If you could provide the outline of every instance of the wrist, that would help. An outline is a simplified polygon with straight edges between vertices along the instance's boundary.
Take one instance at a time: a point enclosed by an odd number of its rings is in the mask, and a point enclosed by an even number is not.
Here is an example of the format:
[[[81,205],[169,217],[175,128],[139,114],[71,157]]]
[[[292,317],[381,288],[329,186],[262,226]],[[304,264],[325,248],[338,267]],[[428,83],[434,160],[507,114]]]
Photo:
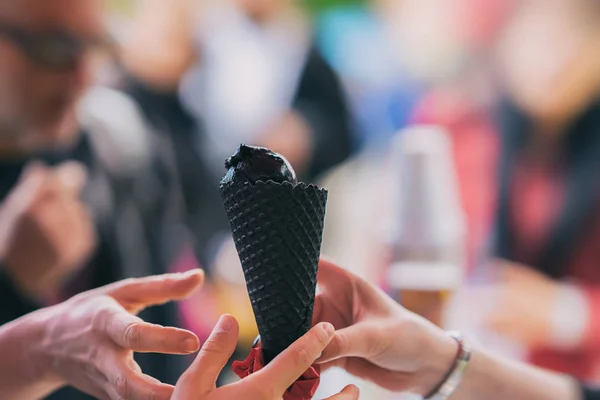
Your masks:
[[[65,384],[58,378],[54,378],[52,369],[45,356],[42,345],[44,338],[44,326],[43,322],[44,312],[35,312],[15,320],[0,327],[0,352],[9,363],[0,366],[0,387],[2,387],[2,398],[17,398],[22,399],[43,398]]]
[[[418,374],[417,394],[424,396],[431,394],[442,383],[452,369],[455,363],[459,349],[459,345],[457,341],[440,330],[436,329],[431,336],[429,342],[427,355],[424,360],[421,368]]]
[[[37,382],[46,386],[53,386],[57,388],[65,384],[55,370],[55,352],[52,351],[54,344],[51,337],[48,332],[48,328],[51,324],[52,317],[55,307],[49,307],[30,314],[22,319],[23,323],[19,330],[24,353],[30,362],[28,366],[31,370],[27,372],[32,375]]]

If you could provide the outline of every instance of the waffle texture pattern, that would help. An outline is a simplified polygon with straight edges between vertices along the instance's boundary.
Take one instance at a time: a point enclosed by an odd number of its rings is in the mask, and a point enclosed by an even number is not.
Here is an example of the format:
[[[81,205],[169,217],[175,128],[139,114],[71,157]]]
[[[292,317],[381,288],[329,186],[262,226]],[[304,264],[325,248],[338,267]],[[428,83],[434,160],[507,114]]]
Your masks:
[[[248,182],[222,184],[220,190],[236,247],[243,269],[250,299],[261,338],[265,361],[271,360],[311,328],[317,277],[327,198],[327,191],[314,185],[267,182],[260,181],[253,184]]]

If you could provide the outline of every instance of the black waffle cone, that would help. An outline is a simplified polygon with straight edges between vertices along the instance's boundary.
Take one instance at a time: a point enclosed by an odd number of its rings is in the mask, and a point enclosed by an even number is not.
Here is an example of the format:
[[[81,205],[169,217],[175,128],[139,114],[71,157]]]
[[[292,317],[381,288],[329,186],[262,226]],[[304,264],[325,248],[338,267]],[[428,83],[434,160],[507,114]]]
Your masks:
[[[231,183],[221,185],[221,193],[229,220],[234,240],[244,272],[248,291],[261,339],[264,359],[267,363],[311,328],[319,260],[328,191],[312,185],[269,182],[235,184]]]

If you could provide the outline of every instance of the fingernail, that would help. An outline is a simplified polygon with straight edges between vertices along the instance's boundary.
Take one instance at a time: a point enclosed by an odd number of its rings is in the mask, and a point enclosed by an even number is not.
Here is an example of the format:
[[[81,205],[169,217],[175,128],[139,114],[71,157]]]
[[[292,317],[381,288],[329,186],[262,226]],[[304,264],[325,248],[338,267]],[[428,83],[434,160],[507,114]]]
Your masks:
[[[358,387],[354,385],[350,385],[349,387],[352,392],[356,394],[360,394],[360,391]]]
[[[226,316],[222,316],[219,320],[215,328],[215,332],[224,333],[231,331],[233,328],[233,322],[231,317]]]
[[[183,340],[182,345],[183,351],[190,353],[192,353],[196,352],[199,348],[199,343],[197,339],[190,337]]]
[[[193,276],[201,274],[203,271],[200,269],[193,269],[185,272],[175,273],[173,277],[177,280],[185,280]]]
[[[323,323],[322,325],[322,329],[326,334],[328,338],[333,336],[335,334],[335,330],[333,326],[329,323]]]
[[[198,274],[201,270],[199,269],[193,269],[182,273],[180,273],[179,277],[182,279]]]

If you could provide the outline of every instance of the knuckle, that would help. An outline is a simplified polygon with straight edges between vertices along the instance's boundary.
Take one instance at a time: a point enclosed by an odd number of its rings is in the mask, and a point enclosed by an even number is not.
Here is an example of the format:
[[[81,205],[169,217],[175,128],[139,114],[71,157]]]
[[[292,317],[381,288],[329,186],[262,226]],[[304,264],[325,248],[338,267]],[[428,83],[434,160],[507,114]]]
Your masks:
[[[314,334],[316,341],[320,346],[324,346],[328,343],[329,339],[329,337],[323,328],[321,328],[315,330]]]
[[[295,352],[294,357],[297,363],[301,365],[310,365],[312,364],[314,360],[310,352],[305,346],[300,346]]]
[[[347,352],[349,349],[349,341],[345,335],[337,335],[334,341],[335,345],[336,346],[338,351],[343,354]]]
[[[123,331],[123,342],[128,346],[135,348],[142,348],[142,342],[141,327],[138,322],[133,322],[128,324]]]
[[[105,308],[97,308],[92,317],[92,331],[98,333],[104,332],[110,317],[110,311]],[[86,299],[80,299],[83,301]]]
[[[107,296],[98,296],[88,297],[83,294],[75,300],[80,303],[84,307],[86,307],[92,310],[92,331],[99,333],[105,333],[108,325],[116,312],[111,307],[113,301],[115,300]]]
[[[163,396],[161,396],[153,390],[150,390],[148,393],[148,400],[169,400]]]
[[[113,384],[114,391],[123,399],[128,399],[130,390],[129,389],[130,387],[129,382],[125,376],[121,374],[116,374],[113,379],[112,385]]]
[[[98,369],[97,367],[100,363],[101,352],[99,347],[97,346],[93,346],[88,355],[88,359],[84,366],[84,370],[89,373],[94,374]]]
[[[224,352],[223,340],[222,334],[217,334],[211,335],[203,345],[202,350],[203,353],[215,354],[219,354]]]
[[[94,346],[90,351],[88,357],[88,361],[89,365],[96,365],[97,362],[100,356],[100,349],[98,346]]]

